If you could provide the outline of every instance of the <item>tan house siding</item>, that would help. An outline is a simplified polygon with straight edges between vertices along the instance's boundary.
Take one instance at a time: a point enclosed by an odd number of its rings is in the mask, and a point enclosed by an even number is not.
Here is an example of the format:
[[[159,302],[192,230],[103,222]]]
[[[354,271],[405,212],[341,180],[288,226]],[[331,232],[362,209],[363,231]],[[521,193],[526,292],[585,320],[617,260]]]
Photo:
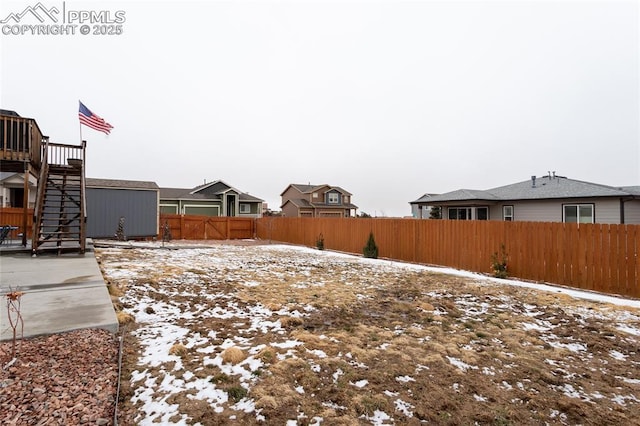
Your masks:
[[[289,187],[285,192],[281,194],[282,199],[285,200],[296,198],[302,198],[301,194],[298,190],[293,187]]]
[[[282,208],[282,214],[287,217],[297,217],[298,215],[298,210],[296,206],[295,206],[291,203],[286,203]]]

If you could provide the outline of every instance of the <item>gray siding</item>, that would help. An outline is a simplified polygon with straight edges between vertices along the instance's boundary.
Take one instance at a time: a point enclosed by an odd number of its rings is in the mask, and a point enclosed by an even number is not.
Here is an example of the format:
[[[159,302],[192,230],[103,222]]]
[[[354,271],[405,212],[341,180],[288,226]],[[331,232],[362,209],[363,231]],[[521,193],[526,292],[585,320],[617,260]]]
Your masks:
[[[625,202],[624,206],[625,210],[625,224],[640,224],[640,200],[630,200]]]
[[[128,238],[157,236],[158,230],[158,191],[122,189],[87,188],[87,236],[93,238],[113,238],[117,230],[120,217],[125,217],[124,232]]]
[[[609,199],[592,199],[558,200],[526,201],[521,201],[507,202],[490,207],[490,220],[502,220],[502,208],[505,204],[514,206],[514,221],[521,221],[562,222],[562,215],[563,205],[568,204],[594,204],[595,208],[595,223],[615,224],[620,223],[620,202],[618,198],[613,198]],[[640,223],[640,222],[630,222],[631,218],[627,217],[626,223]],[[627,216],[631,215],[628,211]]]

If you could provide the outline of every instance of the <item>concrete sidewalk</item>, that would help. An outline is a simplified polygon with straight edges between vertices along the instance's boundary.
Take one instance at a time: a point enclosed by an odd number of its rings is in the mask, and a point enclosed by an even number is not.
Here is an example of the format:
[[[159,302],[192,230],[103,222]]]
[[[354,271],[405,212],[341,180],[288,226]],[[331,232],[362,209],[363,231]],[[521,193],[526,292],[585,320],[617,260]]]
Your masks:
[[[83,256],[77,253],[69,253],[58,256],[54,254],[43,254],[32,258],[29,253],[3,251],[0,256],[0,296],[2,300],[0,304],[0,340],[11,339],[13,332],[8,319],[6,294],[11,291],[25,292],[21,298],[21,311],[24,323],[24,337],[28,337],[88,328],[101,328],[114,332],[118,331],[118,324],[108,291],[93,252],[88,250]]]

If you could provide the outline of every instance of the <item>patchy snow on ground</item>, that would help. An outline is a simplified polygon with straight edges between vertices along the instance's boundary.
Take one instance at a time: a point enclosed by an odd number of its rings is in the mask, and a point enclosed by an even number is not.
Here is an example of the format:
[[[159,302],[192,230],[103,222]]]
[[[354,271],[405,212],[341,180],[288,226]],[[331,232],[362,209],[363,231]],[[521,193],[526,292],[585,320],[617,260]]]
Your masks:
[[[551,424],[568,424],[589,413],[581,406],[577,409],[560,397],[586,404],[603,404],[622,418],[639,414],[640,380],[638,347],[640,332],[640,301],[559,287],[492,278],[463,271],[361,257],[288,245],[217,246],[180,248],[178,244],[140,243],[96,249],[106,280],[127,289],[120,301],[124,311],[134,316],[137,325],[132,332],[141,348],[130,377],[131,403],[138,409],[136,424],[207,424],[212,415],[231,421],[289,424],[319,424],[344,415],[372,425],[402,424],[410,418],[428,422],[468,415],[481,424],[485,410],[496,421],[507,415],[498,407],[509,404]],[[549,391],[548,401],[563,400],[544,410],[536,395]],[[433,396],[440,408],[421,395],[430,386],[439,386]],[[242,350],[242,359],[228,360],[226,351],[234,349]],[[188,355],[174,351],[175,345],[183,345]],[[606,376],[615,381],[606,386],[599,384]]]

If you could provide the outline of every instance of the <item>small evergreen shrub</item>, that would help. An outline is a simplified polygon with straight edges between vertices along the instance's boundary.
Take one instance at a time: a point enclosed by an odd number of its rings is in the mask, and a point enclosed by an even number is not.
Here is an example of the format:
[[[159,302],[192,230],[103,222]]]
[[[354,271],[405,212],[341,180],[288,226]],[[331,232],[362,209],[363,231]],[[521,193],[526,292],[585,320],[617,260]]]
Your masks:
[[[505,249],[505,245],[501,243],[500,253],[494,252],[491,257],[491,266],[494,277],[499,278],[505,278],[509,275],[507,273],[508,255]]]
[[[247,393],[248,393],[246,389],[240,386],[236,386],[229,388],[227,391],[228,394],[230,399],[237,403],[238,402],[245,397],[246,397]]]
[[[373,232],[370,232],[370,234],[367,243],[364,247],[363,250],[363,254],[365,258],[370,258],[377,259],[378,255],[378,248],[375,242]]]
[[[316,246],[318,250],[324,250],[324,238],[322,233],[320,233],[316,241]]]

